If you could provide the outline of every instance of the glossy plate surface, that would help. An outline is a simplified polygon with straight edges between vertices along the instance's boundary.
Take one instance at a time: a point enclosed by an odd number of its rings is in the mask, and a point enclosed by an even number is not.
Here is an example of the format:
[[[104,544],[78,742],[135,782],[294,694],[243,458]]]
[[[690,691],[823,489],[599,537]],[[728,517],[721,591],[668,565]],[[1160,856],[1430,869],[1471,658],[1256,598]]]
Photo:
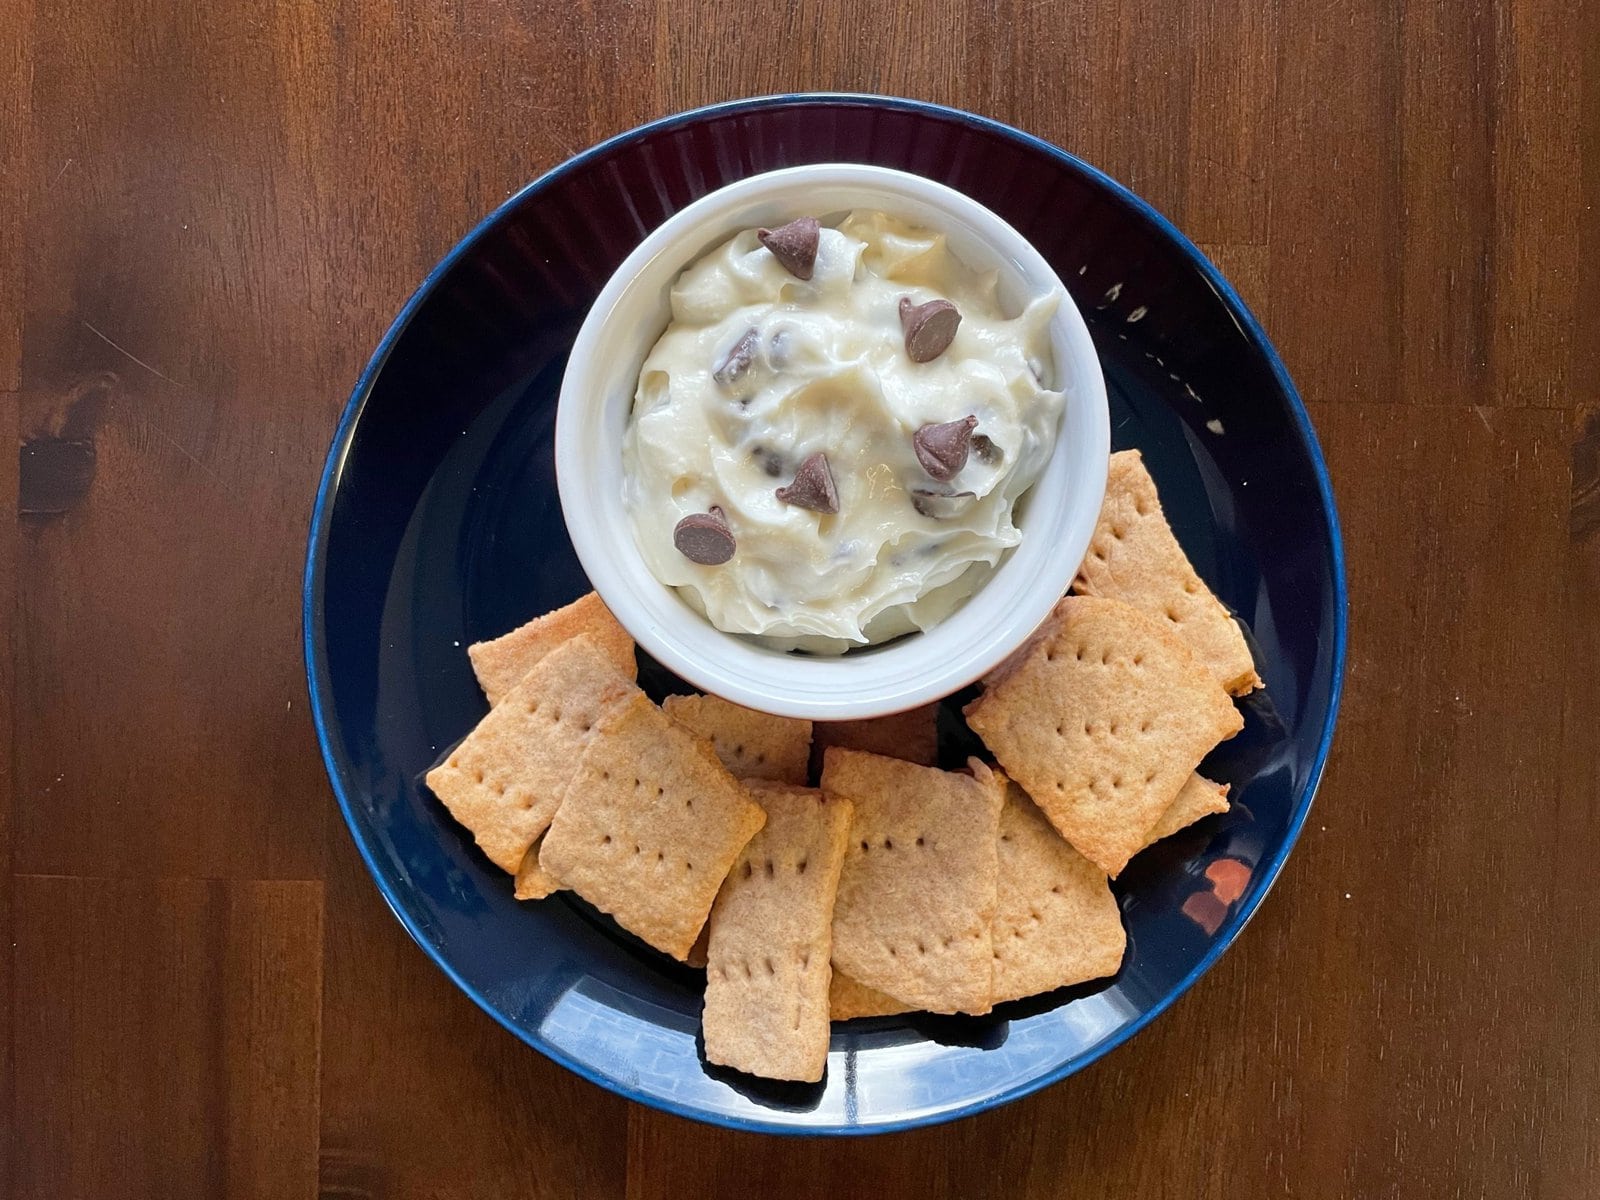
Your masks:
[[[735,103],[673,117],[617,137],[550,172],[488,218],[428,278],[384,337],[336,433],[314,513],[305,584],[305,637],[313,710],[335,793],[378,886],[415,940],[482,1007],[524,1041],[593,1081],[663,1110],[741,1128],[820,1133],[871,1133],[949,1119],[1011,1100],[1082,1067],[1134,1033],[1176,998],[1230,943],[1273,882],[1305,817],[1328,750],[1343,667],[1346,598],[1338,530],[1322,459],[1294,388],[1258,325],[1222,277],[1166,220],[1117,184],[1051,145],[979,117],[917,103],[851,96],[796,96]],[[1140,447],[1160,487],[1169,518],[1200,573],[1249,626],[1268,691],[1246,702],[1246,730],[1207,760],[1205,773],[1233,784],[1234,807],[1145,852],[1115,882],[1130,937],[1127,959],[1117,979],[1004,1006],[988,1017],[885,1019],[836,1027],[823,1085],[770,1085],[703,1065],[697,1038],[702,976],[647,949],[570,896],[525,905],[421,785],[421,776],[486,710],[463,649],[587,591],[562,522],[551,455],[555,404],[567,352],[591,300],[631,248],[665,216],[716,187],[755,172],[821,160],[870,162],[920,173],[965,191],[1018,227],[1053,264],[1083,310],[1105,365],[1115,448]],[[947,711],[942,750],[959,762],[967,735]],[[640,680],[658,696],[675,681],[647,663]]]

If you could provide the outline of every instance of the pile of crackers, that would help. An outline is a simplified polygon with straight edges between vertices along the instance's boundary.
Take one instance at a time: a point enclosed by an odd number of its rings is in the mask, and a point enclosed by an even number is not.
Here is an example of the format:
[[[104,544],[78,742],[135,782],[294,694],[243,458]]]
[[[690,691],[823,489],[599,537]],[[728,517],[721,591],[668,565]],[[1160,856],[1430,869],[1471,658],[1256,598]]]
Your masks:
[[[712,696],[669,696],[658,707],[637,686],[634,644],[594,594],[468,652],[492,710],[426,780],[491,861],[514,876],[516,897],[535,900],[568,888],[657,950],[707,969],[703,1040],[707,1061],[766,1078],[816,1082],[824,1073],[831,1021],[918,1011],[981,1014],[1004,1002],[1115,974],[1126,940],[1110,882],[1143,847],[1227,806],[1227,788],[1195,774],[1204,755],[1243,726],[1232,698],[1261,685],[1239,626],[1195,573],[1163,516],[1154,484],[1135,451],[1113,455],[1106,499],[1090,549],[1072,589],[1037,633],[986,680],[964,717],[996,760],[940,770],[935,705],[872,721],[817,724],[755,712]]]

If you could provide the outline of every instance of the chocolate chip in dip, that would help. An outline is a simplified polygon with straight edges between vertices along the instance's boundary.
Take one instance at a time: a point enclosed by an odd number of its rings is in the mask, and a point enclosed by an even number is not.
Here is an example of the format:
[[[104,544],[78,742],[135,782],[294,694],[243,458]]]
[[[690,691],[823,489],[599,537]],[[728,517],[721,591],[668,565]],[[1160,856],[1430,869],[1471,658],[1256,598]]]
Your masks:
[[[838,495],[826,456],[819,452],[808,456],[801,464],[791,484],[775,490],[778,499],[786,504],[811,510],[827,515],[837,514],[839,510]]]
[[[898,308],[907,354],[914,362],[925,363],[937,358],[951,345],[961,321],[961,314],[954,304],[944,299],[934,299],[920,305],[915,304],[910,297],[901,297]]]
[[[915,432],[913,442],[916,456],[925,471],[933,478],[942,482],[950,480],[966,465],[973,431],[977,424],[977,416],[970,415],[955,421],[924,425]]]
[[[736,546],[736,540],[728,526],[722,508],[713,505],[707,513],[695,513],[680,519],[674,530],[673,539],[676,547],[683,556],[700,565],[720,565],[732,559]]]
[[[762,228],[757,231],[758,239],[790,274],[802,280],[812,280],[820,239],[820,226],[816,218],[806,215],[777,228]]]
[[[737,381],[748,372],[753,362],[759,339],[758,331],[752,327],[745,332],[726,353],[713,369],[713,379],[719,384],[726,386]]]

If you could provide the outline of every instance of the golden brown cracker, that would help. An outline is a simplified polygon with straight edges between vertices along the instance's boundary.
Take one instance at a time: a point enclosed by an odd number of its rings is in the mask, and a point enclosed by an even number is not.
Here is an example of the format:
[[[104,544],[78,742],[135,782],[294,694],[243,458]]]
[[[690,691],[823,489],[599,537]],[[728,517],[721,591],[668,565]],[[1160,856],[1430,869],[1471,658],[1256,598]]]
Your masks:
[[[986,1012],[990,1006],[991,925],[995,906],[996,833],[1003,793],[1001,783],[984,765],[973,761],[971,775],[943,771],[868,753],[831,747],[825,754],[823,789],[853,801],[855,812],[835,914],[833,959],[837,967],[860,983],[919,1009],[935,1012]]]
[[[514,897],[519,900],[532,900],[543,899],[560,889],[560,885],[539,867],[538,858],[542,837],[542,833],[525,853],[515,875]]]
[[[984,689],[992,689],[1016,672],[1030,658],[1037,647],[1057,633],[1063,620],[1063,610],[1059,601],[1056,605],[1021,645],[987,673],[980,681]]]
[[[468,828],[491,861],[510,873],[517,873],[529,848],[548,825],[604,712],[633,695],[642,697],[633,683],[618,673],[609,657],[585,634],[548,653],[491,711],[443,763],[428,773],[426,782],[459,822]]]
[[[770,780],[802,785],[806,784],[813,725],[810,721],[777,716],[752,710],[711,695],[672,695],[661,704],[667,715],[711,742],[719,759],[736,778]]]
[[[792,784],[753,780],[746,782],[752,796],[767,814],[767,822],[742,850],[717,897],[710,916],[706,990],[702,1022],[706,1061],[767,1078],[812,1082],[822,1079],[828,1051],[831,929],[839,875],[850,830],[851,804],[846,800]]]
[[[992,933],[994,958],[992,983],[995,1004],[1114,974],[1120,965],[1126,941],[1118,905],[1108,883],[1106,873],[1072,849],[1016,783],[1009,784],[999,824],[997,909]]]
[[[701,930],[683,961],[689,966],[699,969],[704,969],[707,965],[710,930],[708,922]]]
[[[538,662],[560,644],[586,633],[629,681],[636,679],[637,666],[633,641],[593,591],[570,604],[535,619],[503,636],[468,646],[468,653],[476,676],[491,706],[498,704]]]
[[[1121,871],[1209,749],[1242,728],[1242,717],[1214,677],[1164,625],[1127,603],[1097,597],[1067,597],[1057,606],[1058,624],[1022,664],[965,709],[969,725],[1078,851],[1113,876]]]
[[[1146,846],[1171,835],[1206,816],[1229,811],[1229,785],[1215,783],[1195,773],[1190,776],[1178,794],[1145,836]]]
[[[628,702],[609,713],[590,742],[541,846],[540,866],[556,880],[613,917],[630,932],[680,960],[686,957],[706,920],[714,898],[737,854],[766,820],[763,812],[714,756],[708,745],[637,692]]]
[[[831,746],[873,753],[931,767],[938,763],[937,702],[887,716],[853,721],[818,722],[813,729],[813,751],[814,769],[820,772],[824,752]]]
[[[842,1021],[860,1018],[900,1015],[914,1011],[911,1007],[892,997],[859,983],[835,967],[830,985],[829,1004],[831,1021]]]
[[[1127,601],[1168,624],[1232,695],[1244,694],[1262,685],[1239,624],[1196,573],[1163,514],[1157,490],[1136,449],[1111,455],[1106,495],[1090,546],[1074,584],[1076,592]]]

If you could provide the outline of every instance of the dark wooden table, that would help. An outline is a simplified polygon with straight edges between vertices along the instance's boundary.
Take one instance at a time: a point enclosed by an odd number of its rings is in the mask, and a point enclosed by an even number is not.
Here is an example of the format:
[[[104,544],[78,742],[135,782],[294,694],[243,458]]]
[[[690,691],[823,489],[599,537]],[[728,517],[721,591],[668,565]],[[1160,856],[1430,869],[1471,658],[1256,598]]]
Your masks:
[[[21,448],[0,458],[8,537],[0,564],[0,720],[11,750],[0,762],[0,919],[6,1121],[0,1193],[31,1197],[873,1196],[878,1197],[1590,1197],[1600,1190],[1600,98],[1600,6],[1546,0],[868,3],[807,0],[216,2],[0,0],[0,425]],[[869,90],[940,100],[1011,121],[1089,158],[1164,209],[1230,273],[1270,330],[1308,400],[1334,474],[1348,544],[1353,630],[1344,716],[1316,810],[1281,881],[1237,946],[1174,1010],[1100,1064],[1030,1100],[950,1127],[850,1144],[768,1140],[710,1130],[632,1106],[566,1074],[498,1029],[412,946],[368,879],[331,801],[307,713],[299,640],[299,579],[312,492],[339,409],[377,337],[425,270],[488,209],[561,158],[642,120],[718,98],[806,88]]]

